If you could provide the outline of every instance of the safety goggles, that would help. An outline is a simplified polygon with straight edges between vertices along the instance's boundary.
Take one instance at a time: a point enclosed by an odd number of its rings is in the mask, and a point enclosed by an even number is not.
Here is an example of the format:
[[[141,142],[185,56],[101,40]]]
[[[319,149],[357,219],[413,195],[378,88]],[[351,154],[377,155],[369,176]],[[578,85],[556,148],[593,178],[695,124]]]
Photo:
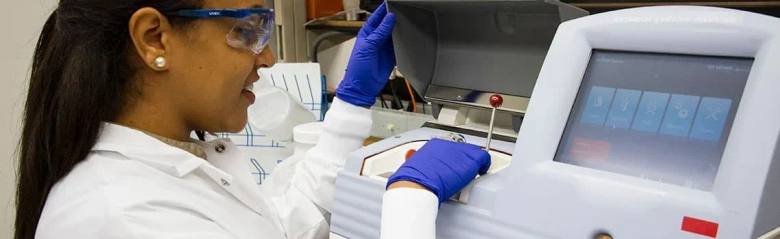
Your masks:
[[[211,9],[181,10],[172,12],[171,15],[183,17],[204,18],[233,18],[237,19],[236,23],[226,37],[229,45],[236,48],[249,50],[255,54],[260,54],[267,45],[271,37],[274,26],[274,12],[272,9],[258,8],[248,8],[244,9]]]

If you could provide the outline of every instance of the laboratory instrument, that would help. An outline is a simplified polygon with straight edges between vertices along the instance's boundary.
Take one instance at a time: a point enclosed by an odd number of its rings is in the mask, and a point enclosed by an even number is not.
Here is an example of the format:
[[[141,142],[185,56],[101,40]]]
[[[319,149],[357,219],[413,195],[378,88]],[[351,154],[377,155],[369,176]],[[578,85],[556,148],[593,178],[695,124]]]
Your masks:
[[[494,174],[509,167],[515,140],[538,75],[557,28],[561,22],[588,15],[586,11],[557,1],[542,0],[484,1],[469,2],[457,1],[410,1],[388,0],[387,7],[396,17],[393,39],[399,69],[415,89],[431,103],[435,120],[425,123],[422,127],[368,146],[351,154],[337,180],[331,228],[333,233],[350,238],[377,238],[380,211],[356,209],[359,204],[366,203],[372,208],[379,209],[387,180],[400,166],[429,140],[435,138],[468,143],[480,146],[487,145],[487,135],[491,134],[491,144],[486,149],[491,156],[492,163],[487,175]],[[451,198],[458,203],[469,202],[470,188],[481,180],[482,175]]]
[[[530,72],[520,72],[515,68],[528,66],[530,47],[519,38],[538,35],[541,30],[516,32],[500,26],[539,26],[545,23],[515,14],[516,24],[501,24],[502,11],[521,11],[542,17],[549,1],[526,3],[540,8],[498,7],[508,2],[416,1],[388,1],[399,20],[394,37],[402,73],[422,86],[422,79],[431,79],[425,95],[433,99],[439,83],[459,83],[461,87],[478,90],[497,85],[503,90],[533,90],[514,144],[497,139],[491,153],[494,167],[440,207],[436,230],[438,238],[691,238],[775,238],[780,236],[780,111],[774,110],[780,102],[780,66],[780,19],[747,11],[699,6],[663,6],[626,9],[578,18],[561,23],[543,57],[543,63],[532,89],[523,84]],[[403,151],[424,144],[426,136],[449,131],[424,127],[355,151],[337,180],[331,230],[335,238],[378,238],[383,188],[383,178],[403,162]],[[468,143],[483,144],[483,137],[460,130]],[[476,79],[506,79],[506,83],[482,82],[464,85]],[[437,50],[426,51],[403,44],[413,39],[418,46]],[[506,95],[502,112],[513,105],[510,96]],[[466,29],[479,31],[471,35],[452,33]],[[496,12],[495,17],[484,19],[486,8]],[[454,14],[466,7],[473,15]],[[484,68],[476,62],[490,62],[494,68]],[[438,116],[438,123],[445,117],[446,105]],[[426,37],[440,37],[426,46]],[[466,52],[470,57],[453,57]],[[476,34],[496,31],[496,35]]]

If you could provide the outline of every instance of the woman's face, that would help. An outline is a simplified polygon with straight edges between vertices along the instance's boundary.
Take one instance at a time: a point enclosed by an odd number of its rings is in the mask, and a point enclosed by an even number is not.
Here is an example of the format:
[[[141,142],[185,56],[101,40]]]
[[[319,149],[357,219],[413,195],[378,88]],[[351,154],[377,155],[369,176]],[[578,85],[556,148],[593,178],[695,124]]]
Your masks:
[[[171,84],[170,90],[171,102],[187,125],[193,129],[214,132],[241,132],[247,123],[247,108],[254,102],[254,95],[243,90],[258,80],[257,69],[274,66],[275,60],[271,50],[267,47],[258,55],[247,49],[231,47],[226,38],[236,24],[237,18],[210,18],[198,20],[197,24],[186,32],[186,39],[174,40],[167,58]],[[237,9],[263,7],[265,0],[204,0],[203,9]]]

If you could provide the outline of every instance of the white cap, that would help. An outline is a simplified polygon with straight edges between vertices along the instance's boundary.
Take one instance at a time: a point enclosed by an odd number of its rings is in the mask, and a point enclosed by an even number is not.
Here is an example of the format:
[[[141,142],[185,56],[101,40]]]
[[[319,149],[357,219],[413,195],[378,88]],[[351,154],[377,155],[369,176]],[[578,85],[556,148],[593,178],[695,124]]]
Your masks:
[[[296,143],[309,144],[313,145],[317,143],[323,130],[323,122],[310,122],[312,123],[307,123],[296,126],[293,130],[293,138]]]

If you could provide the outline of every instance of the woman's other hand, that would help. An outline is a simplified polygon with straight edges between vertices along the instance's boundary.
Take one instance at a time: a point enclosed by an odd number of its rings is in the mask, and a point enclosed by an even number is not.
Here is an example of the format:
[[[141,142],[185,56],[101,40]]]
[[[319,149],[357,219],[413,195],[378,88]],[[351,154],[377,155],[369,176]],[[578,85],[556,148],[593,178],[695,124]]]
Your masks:
[[[486,174],[492,162],[489,153],[478,146],[472,144],[436,139],[432,139],[406,161],[388,180],[388,189],[402,187],[417,188],[421,186],[437,195],[440,203],[448,199],[464,188],[478,175]]]
[[[356,106],[365,107],[371,107],[376,101],[377,96],[386,84],[390,75],[396,64],[396,60],[391,35],[395,21],[395,16],[387,11],[385,3],[383,3],[371,16],[362,28],[358,34],[356,43],[353,49],[346,71],[344,78],[336,90],[336,96],[340,99]]]

